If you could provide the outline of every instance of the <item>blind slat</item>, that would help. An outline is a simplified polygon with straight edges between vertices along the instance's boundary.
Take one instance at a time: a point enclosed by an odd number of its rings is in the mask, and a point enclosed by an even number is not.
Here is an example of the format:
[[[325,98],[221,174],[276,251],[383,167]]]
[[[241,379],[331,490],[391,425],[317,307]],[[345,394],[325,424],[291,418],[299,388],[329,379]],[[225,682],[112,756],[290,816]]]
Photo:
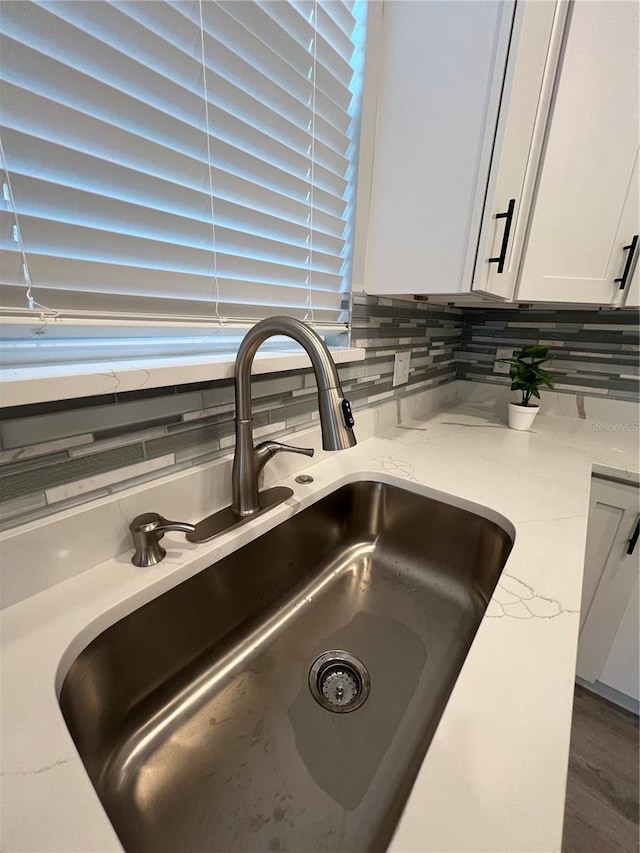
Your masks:
[[[173,271],[91,261],[40,255],[34,255],[32,264],[34,277],[46,271],[47,288],[37,288],[37,292],[46,291],[53,293],[57,290],[108,294],[119,296],[114,304],[119,305],[122,296],[136,296],[141,298],[174,299],[178,292],[185,305],[195,300],[208,301],[215,300],[216,293],[215,284],[208,270],[178,273]],[[246,280],[246,268],[239,266],[237,275],[218,276],[222,303],[231,302],[250,306],[254,304],[285,304],[307,306],[308,288],[296,273],[295,269],[283,267],[278,271],[275,265],[265,265],[261,268],[263,273],[275,273],[275,279]],[[322,304],[325,298],[338,312],[342,301],[342,294],[339,288],[341,277],[318,273],[311,288],[315,304]],[[17,252],[0,249],[0,259],[4,270],[10,272],[12,267],[19,271],[20,258]],[[44,303],[51,307],[56,307],[54,294]],[[78,306],[83,307],[83,298],[78,297]],[[10,279],[3,284],[15,286]]]
[[[196,138],[189,153],[170,148],[162,142],[142,137],[5,82],[3,89],[3,108],[2,121],[4,126],[83,152],[115,160],[122,165],[137,171],[159,176],[192,186],[208,186],[205,141],[200,139],[200,152],[195,152]],[[305,203],[310,188],[309,179],[288,172],[273,163],[255,158],[218,139],[212,157],[213,168],[222,176],[231,174],[295,200]],[[344,215],[345,204],[340,194],[338,181],[331,192],[318,185],[314,192],[314,202],[319,208],[339,217]]]
[[[96,205],[96,187],[90,192],[14,173],[13,178],[14,193],[19,200],[18,213],[22,216],[38,217],[45,220],[64,222],[70,225],[85,226],[90,222],[102,231],[167,239],[182,245],[209,245],[212,237],[209,202],[208,198],[200,198],[199,209],[193,210],[191,216],[177,210],[163,211],[154,206],[146,206],[117,198],[100,196],[100,204]],[[307,250],[308,227],[261,214],[257,211],[219,203],[216,209],[217,240],[221,246],[228,246],[223,234],[227,232],[235,235],[248,252],[252,246],[254,239],[269,240],[274,244],[273,253],[278,251],[278,246],[299,248]],[[313,251],[332,256],[340,256],[344,251],[346,241],[316,231]]]
[[[275,82],[278,86],[291,91],[301,100],[308,104],[308,90],[307,85],[312,64],[309,62],[309,68],[304,74],[294,73],[291,65],[262,43],[258,36],[247,43],[246,32],[239,23],[235,22],[240,31],[232,48],[248,63],[256,63],[262,74]],[[319,87],[316,92],[316,110],[318,115],[337,127],[341,126],[347,113],[344,107],[339,105],[333,98]],[[217,13],[217,2],[204,7],[209,16]],[[205,32],[211,37],[210,25],[207,17],[205,17]],[[341,94],[344,101],[348,100],[346,91]],[[234,20],[231,16],[227,16],[227,23]],[[184,13],[184,5],[179,8]]]
[[[257,0],[256,5],[262,13],[272,18],[276,26],[283,28],[294,38],[303,50],[307,51],[312,40],[316,38],[315,59],[348,90],[351,81],[352,73],[350,61],[354,48],[352,42],[339,31],[341,38],[330,40],[325,38],[320,15],[321,7],[318,5],[318,21],[313,21],[316,11],[315,2],[290,3],[285,0]]]
[[[354,2],[343,2],[343,0],[334,0],[323,5],[323,13],[327,15],[344,33],[350,37],[353,31],[354,23]]]
[[[85,224],[80,225],[26,215],[19,217],[23,240],[29,245],[29,253],[91,260],[96,259],[106,263],[123,263],[155,269],[170,269],[175,271],[210,270],[212,251],[211,227],[205,224],[189,233],[175,231],[153,235],[101,229]],[[261,278],[260,271],[275,265],[279,274],[283,274],[283,267],[310,271],[314,281],[319,274],[330,273],[339,275],[344,262],[342,258],[314,250],[311,262],[308,247],[290,244],[217,226],[216,231],[217,268],[220,275],[227,275],[240,264],[254,277]],[[275,280],[271,275],[265,280]],[[300,277],[304,282],[304,271]]]
[[[28,74],[22,75],[14,68],[6,68],[6,74],[18,91],[14,93],[7,89],[6,114],[15,116],[23,104],[23,92],[50,101],[49,109],[67,108],[110,126],[150,141],[162,138],[164,145],[198,159],[203,159],[204,128],[195,125],[196,118],[191,122],[157,110],[148,109],[130,97],[90,80],[77,79],[77,91],[56,92],[54,97],[31,86],[30,75],[41,65],[49,80],[56,80],[56,71],[49,62],[42,64],[36,61],[30,65]],[[209,119],[214,122],[220,135],[216,143],[217,157],[213,157],[214,163],[227,162],[230,157],[238,157],[237,169],[249,168],[257,161],[294,175],[308,184],[307,172],[309,165],[308,150],[293,149],[288,145],[288,141],[254,133],[248,125],[225,113],[212,108]],[[321,142],[316,142],[316,183],[318,187],[341,197],[346,190],[347,182],[344,175],[349,162],[346,158],[328,148]],[[93,106],[101,100],[109,105],[109,111]],[[296,142],[300,147],[303,141],[301,136]],[[109,112],[118,109],[118,114]]]
[[[11,172],[36,178],[42,177],[42,163],[48,163],[47,176],[62,185],[89,191],[94,190],[98,196],[113,196],[162,210],[181,212],[187,215],[210,216],[209,184],[200,172],[196,185],[186,181],[179,183],[169,174],[163,177],[139,172],[117,163],[5,128],[2,134],[6,149],[10,152]],[[215,169],[213,174],[216,191],[216,217],[218,207],[235,211],[234,215],[242,218],[244,210],[252,207],[257,214],[280,219],[303,226],[308,234],[309,205],[307,200],[296,200],[255,185],[248,181]],[[314,213],[314,231],[338,238],[343,234],[345,225],[344,219],[316,209]]]
[[[78,46],[82,51],[82,64],[96,69],[105,68],[106,77],[124,81],[125,88],[140,81],[124,74],[128,66],[134,66],[136,77],[160,76],[164,80],[201,95],[202,82],[199,31],[195,23],[165,3],[137,1],[133,3],[119,3],[118,7],[102,2],[96,7],[90,4],[92,15],[83,14],[77,4],[55,3],[38,30],[9,18],[19,39],[53,55],[76,57]],[[224,42],[211,36],[205,36],[207,73],[215,76],[213,95],[217,95],[219,89],[232,92],[231,102],[246,94],[259,104],[274,104],[281,115],[300,127],[307,126],[310,82],[306,77],[284,89],[257,68],[255,62],[247,60],[232,52]],[[330,119],[318,115],[318,129],[321,135],[337,131],[343,136],[347,133],[350,119],[346,113],[334,110]],[[109,48],[118,53],[124,69],[102,54]]]
[[[227,2],[220,0],[214,4],[208,4],[204,6],[206,21],[214,10],[224,10],[230,18],[235,19],[253,38],[250,42],[252,50],[257,50],[255,43],[259,42],[280,57],[286,56],[287,65],[295,70],[304,78],[309,78],[309,71],[313,64],[313,56],[311,51],[302,47],[280,27],[274,26],[273,21],[256,3],[242,2]],[[351,98],[348,79],[340,80],[318,61],[316,81],[316,88],[328,97],[343,110],[348,110]],[[246,34],[240,34],[237,40],[241,50],[248,41]],[[291,76],[290,70],[286,77]]]
[[[80,71],[67,64],[57,56],[48,54],[4,36],[1,46],[5,79],[42,96],[84,110],[121,126],[148,127],[151,134],[159,124],[164,129],[163,123],[172,120],[177,126],[182,122],[200,134],[204,132],[202,110],[202,92],[188,90],[157,74],[136,74],[136,80],[123,91],[124,83],[115,76],[107,82],[101,77],[99,68],[88,67]],[[257,149],[273,140],[286,147],[280,156],[288,159],[288,150],[308,161],[308,125],[312,115],[309,107],[305,107],[295,123],[283,119],[280,103],[258,102],[215,78],[212,72],[208,72],[210,117],[223,137],[246,150]],[[346,167],[349,137],[327,124],[318,123],[316,135],[317,163],[338,175],[343,174]],[[118,65],[125,65],[124,60],[114,59]],[[261,130],[255,130],[258,122]]]

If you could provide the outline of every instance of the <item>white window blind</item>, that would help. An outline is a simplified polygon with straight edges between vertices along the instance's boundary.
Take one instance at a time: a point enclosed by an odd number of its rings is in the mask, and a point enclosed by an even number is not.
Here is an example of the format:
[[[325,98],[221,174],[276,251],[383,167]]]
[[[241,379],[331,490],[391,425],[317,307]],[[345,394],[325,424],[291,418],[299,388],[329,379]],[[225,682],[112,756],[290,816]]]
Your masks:
[[[177,0],[49,0],[8,0],[1,11],[3,196],[0,213],[1,253],[0,301],[4,317],[23,321],[2,328],[5,357],[18,363],[112,357],[131,337],[136,355],[152,352],[160,340],[162,354],[226,346],[251,322],[277,312],[305,319],[330,332],[346,325],[345,295],[349,288],[359,94],[362,67],[365,2],[342,0],[265,0]]]

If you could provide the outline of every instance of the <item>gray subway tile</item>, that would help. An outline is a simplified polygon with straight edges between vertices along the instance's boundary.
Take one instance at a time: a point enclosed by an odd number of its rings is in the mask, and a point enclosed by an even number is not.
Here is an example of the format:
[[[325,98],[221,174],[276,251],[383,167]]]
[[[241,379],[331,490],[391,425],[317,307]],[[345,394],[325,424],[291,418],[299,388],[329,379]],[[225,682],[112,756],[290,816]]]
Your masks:
[[[23,446],[72,435],[100,431],[122,426],[135,424],[203,408],[202,392],[191,392],[186,394],[176,394],[128,403],[118,403],[107,406],[93,407],[43,415],[39,417],[18,418],[0,423],[0,435],[4,449]]]
[[[140,421],[133,424],[129,424],[123,425],[110,429],[95,431],[94,436],[95,440],[100,442],[112,439],[130,435],[134,432],[145,432],[154,429],[165,427],[183,422],[180,414],[171,416],[156,418],[158,419]]]
[[[170,453],[177,453],[184,450],[208,444],[223,437],[234,434],[234,420],[224,420],[218,422],[210,423],[179,431],[172,432],[165,436],[144,442],[145,457],[150,459]],[[254,419],[254,427],[268,423],[268,412],[255,414]]]
[[[54,503],[48,503],[48,509],[54,511],[61,511],[75,507],[96,499],[108,496],[109,490],[105,486],[88,492],[84,492]]]
[[[18,473],[25,473],[34,469],[39,469],[46,466],[67,461],[69,458],[69,453],[63,450],[59,452],[36,457],[31,457],[0,465],[0,479],[7,476]],[[95,453],[95,445],[92,444],[93,451]]]
[[[607,390],[607,396],[617,399],[626,400],[630,400],[637,401],[638,397],[637,392],[632,392],[612,390]]]
[[[311,413],[317,409],[317,397],[314,395],[303,399],[301,401],[279,407],[273,413],[273,420],[282,421],[286,421],[292,418],[307,414],[311,415]]]
[[[193,429],[197,427],[226,422],[234,422],[234,412],[225,410],[223,406],[220,410],[210,415],[200,413],[202,417],[181,421],[177,424],[168,426],[166,431],[169,435],[178,432],[182,432],[188,429]]]
[[[144,443],[145,454],[146,458],[150,459],[170,453],[177,454],[182,451],[217,441],[223,436],[233,433],[233,422],[224,421],[177,432],[171,433],[166,436],[149,440]]]
[[[127,480],[111,484],[108,488],[109,493],[114,494],[129,489],[133,488],[166,476],[170,474],[176,473],[191,467],[191,462],[176,463],[175,464],[150,471]]]
[[[17,516],[22,516],[26,513],[40,508],[46,505],[46,500],[44,492],[34,492],[34,493],[0,503],[0,519],[8,519]]]
[[[183,423],[191,421],[199,420],[213,416],[217,416],[225,414],[230,414],[232,418],[235,407],[232,402],[230,404],[224,404],[184,414],[182,418]]]
[[[202,391],[203,402],[204,408],[209,408],[235,402],[234,382],[230,380],[225,380],[222,382],[214,383],[208,388]]]
[[[311,412],[307,412],[290,418],[287,418],[286,423],[286,428],[289,429],[295,427],[299,427],[305,424],[309,424],[311,422],[312,416]]]
[[[220,444],[218,439],[210,442],[202,443],[185,448],[179,451],[175,455],[176,463],[192,460],[201,460],[202,456],[211,458],[215,454],[220,452]]]
[[[43,402],[2,408],[2,418],[7,419],[31,417],[40,417],[44,415],[92,407],[110,406],[116,402],[116,396],[112,394]]]
[[[141,443],[75,459],[70,459],[20,473],[11,474],[0,479],[0,500],[7,500],[86,478],[143,461],[144,457]]]
[[[303,377],[298,375],[288,375],[275,378],[267,378],[252,382],[252,396],[254,400],[263,397],[279,395],[299,389],[303,387]]]
[[[73,448],[68,451],[69,458],[77,458],[89,455],[98,452],[126,446],[135,443],[141,443],[151,438],[158,437],[167,434],[167,427],[158,427],[147,429],[143,429],[143,424],[135,426],[136,428],[112,438],[101,438],[90,445],[83,445],[77,448]],[[148,427],[148,423],[144,425]]]
[[[355,366],[338,366],[338,371],[341,382],[344,382],[353,379],[361,378],[364,374],[365,368],[361,363]]]
[[[93,443],[93,436],[89,434],[85,434],[32,445],[28,447],[17,448],[0,452],[0,466],[19,460],[25,460],[35,456],[42,456],[68,448],[87,447]]]
[[[46,504],[38,508],[25,511],[17,516],[4,519],[0,518],[0,531],[10,530],[18,524],[24,524],[47,517],[78,505],[83,504],[101,497],[105,497],[110,493],[104,489],[97,492],[82,496],[72,500],[52,505]]]

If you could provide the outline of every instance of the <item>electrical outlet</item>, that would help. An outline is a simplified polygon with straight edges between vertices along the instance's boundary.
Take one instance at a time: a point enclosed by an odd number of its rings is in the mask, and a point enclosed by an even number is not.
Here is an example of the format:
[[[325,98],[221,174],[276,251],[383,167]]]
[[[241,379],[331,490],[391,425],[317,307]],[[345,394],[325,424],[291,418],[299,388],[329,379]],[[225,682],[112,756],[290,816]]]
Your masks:
[[[511,358],[514,352],[514,348],[504,347],[498,347],[496,351],[496,359],[505,358]],[[493,373],[502,374],[509,374],[510,369],[510,365],[497,362],[499,361],[494,361],[493,368]]]
[[[408,382],[409,375],[411,352],[402,352],[395,355],[393,377],[393,386],[404,384]]]

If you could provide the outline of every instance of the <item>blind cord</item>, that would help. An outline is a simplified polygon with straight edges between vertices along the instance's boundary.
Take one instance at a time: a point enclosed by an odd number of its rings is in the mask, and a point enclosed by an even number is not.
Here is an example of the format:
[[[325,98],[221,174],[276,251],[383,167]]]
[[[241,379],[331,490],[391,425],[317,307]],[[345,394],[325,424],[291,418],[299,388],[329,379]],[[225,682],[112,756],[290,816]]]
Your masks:
[[[199,0],[200,45],[201,49],[201,59],[203,78],[203,87],[205,118],[206,142],[211,222],[213,264],[213,277],[216,297],[215,308],[216,317],[221,328],[228,322],[228,318],[223,318],[220,314],[220,287],[217,270],[217,250],[215,216],[215,207],[213,187],[213,180],[211,158],[211,144],[207,79],[205,53],[203,13],[203,0]]]
[[[307,218],[309,226],[308,245],[309,245],[307,283],[308,288],[307,301],[308,310],[304,318],[305,322],[310,321],[311,325],[315,325],[315,321],[311,281],[311,275],[313,267],[314,205],[315,173],[316,94],[316,90],[318,18],[318,1],[314,0],[312,12],[314,26],[312,64],[312,98],[311,102],[312,114],[310,123],[311,139],[309,148],[310,160],[309,176],[310,180],[309,201],[309,213]]]
[[[36,301],[33,296],[32,290],[33,286],[30,269],[22,236],[19,218],[13,192],[9,171],[1,136],[0,138],[0,157],[2,161],[2,168],[5,174],[5,187],[4,198],[8,201],[15,223],[13,231],[14,239],[17,243],[22,260],[22,271],[26,286],[25,295],[29,309],[35,311],[40,308],[39,316],[42,326],[32,329],[33,337],[40,337],[45,333],[48,325],[48,318],[54,318],[59,316],[60,312]]]

